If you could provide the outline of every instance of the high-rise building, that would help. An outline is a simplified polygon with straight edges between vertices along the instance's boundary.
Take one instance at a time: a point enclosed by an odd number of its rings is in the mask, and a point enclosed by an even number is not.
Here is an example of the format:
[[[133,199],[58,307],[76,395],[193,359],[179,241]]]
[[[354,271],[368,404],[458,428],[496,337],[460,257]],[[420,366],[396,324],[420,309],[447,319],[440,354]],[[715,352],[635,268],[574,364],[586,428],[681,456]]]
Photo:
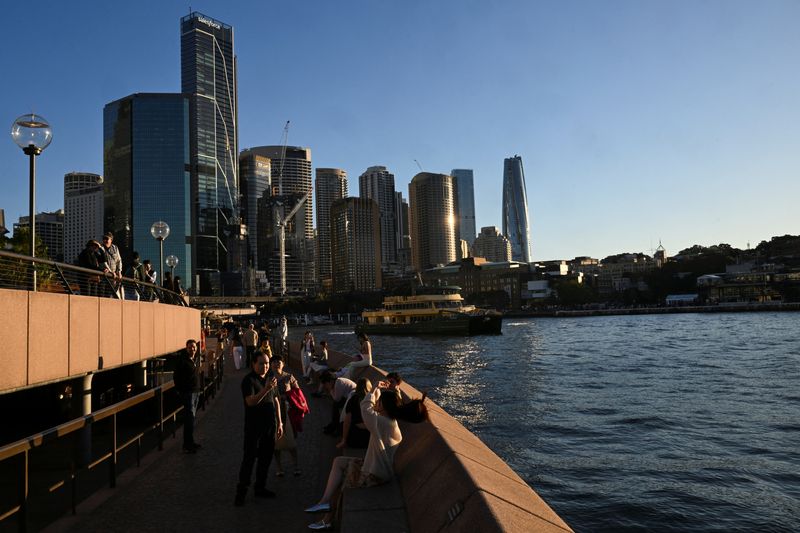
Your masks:
[[[381,262],[384,270],[388,270],[391,266],[397,263],[397,252],[398,244],[396,234],[395,180],[393,175],[383,166],[371,166],[359,178],[359,194],[361,198],[368,198],[373,200],[377,203],[380,215],[381,253]]]
[[[397,244],[397,261],[400,273],[402,274],[411,268],[411,259],[409,219],[409,209],[408,202],[403,198],[402,192],[395,192],[395,220]]]
[[[193,272],[200,277],[200,294],[217,294],[220,289],[220,274],[242,260],[238,251],[242,233],[239,212],[237,74],[233,27],[197,12],[193,12],[181,19],[181,91],[190,96],[191,105],[188,120],[188,128],[191,182],[192,213],[193,229],[184,235],[191,235],[195,260]]]
[[[350,197],[334,201],[330,208],[331,228],[332,283],[333,291],[339,293],[354,291],[369,291],[381,288],[382,283],[380,247],[381,243],[378,204],[371,199]]]
[[[527,262],[531,261],[530,235],[526,186],[522,162],[522,158],[517,155],[504,159],[502,223],[503,234],[507,236],[512,246],[512,257],[513,261]]]
[[[64,262],[64,210],[60,210],[53,212],[44,212],[35,214],[35,222],[36,238],[44,245],[47,250],[47,255],[49,259],[60,262]],[[15,235],[18,230],[30,227],[30,216],[21,216],[19,220],[13,227]]]
[[[269,158],[271,162],[271,180],[272,198],[268,211],[272,212],[277,207],[284,215],[288,214],[297,203],[299,199],[308,194],[306,201],[286,225],[286,263],[287,275],[294,290],[301,291],[310,290],[316,286],[314,256],[313,197],[311,152],[309,148],[289,146],[262,146],[249,149],[253,154]],[[270,282],[275,288],[281,281],[273,275],[280,270],[272,264],[279,264],[278,247],[270,247],[264,252],[271,256],[270,263]],[[267,237],[274,246],[279,245],[276,236]],[[265,228],[271,236],[274,232],[275,227]],[[299,278],[295,279],[288,274],[294,271]],[[276,225],[278,220],[273,218]]]
[[[241,217],[247,228],[248,233],[247,237],[248,247],[247,264],[255,270],[266,270],[267,266],[259,263],[258,256],[258,204],[260,199],[265,196],[271,196],[271,162],[269,158],[257,155],[246,149],[239,154],[239,173],[243,200],[241,206]]]
[[[482,257],[491,262],[503,262],[510,261],[512,257],[511,244],[507,237],[501,234],[498,228],[493,226],[481,228],[480,234],[476,238],[472,248],[472,255],[475,257]]]
[[[348,196],[348,188],[346,172],[340,169],[332,168],[317,168],[315,184],[317,227],[317,270],[319,278],[323,283],[332,277],[330,230],[330,208],[333,202]]]
[[[414,176],[409,185],[409,201],[412,259],[414,269],[418,272],[455,261],[457,240],[455,232],[453,185],[453,178],[449,175],[421,172]]]
[[[454,178],[455,202],[455,213],[459,239],[466,241],[470,247],[475,240],[476,234],[475,204],[474,199],[473,170],[469,169],[453,169],[450,174]]]
[[[138,251],[142,260],[151,259],[156,270],[161,274],[159,243],[151,236],[150,229],[155,221],[164,221],[170,226],[170,235],[164,242],[164,257],[174,255],[180,260],[174,274],[182,278],[184,287],[196,289],[193,265],[194,261],[192,231],[192,191],[189,167],[189,137],[186,126],[189,119],[190,99],[187,95],[170,93],[137,93],[107,104],[104,108],[103,120],[104,132],[103,160],[104,229],[114,233],[114,243],[119,247],[123,257],[123,268],[127,269],[132,251]]]
[[[104,233],[103,222],[104,218],[103,187],[103,176],[91,173],[72,172],[64,175],[64,261],[70,263],[75,262],[89,239],[98,239]]]

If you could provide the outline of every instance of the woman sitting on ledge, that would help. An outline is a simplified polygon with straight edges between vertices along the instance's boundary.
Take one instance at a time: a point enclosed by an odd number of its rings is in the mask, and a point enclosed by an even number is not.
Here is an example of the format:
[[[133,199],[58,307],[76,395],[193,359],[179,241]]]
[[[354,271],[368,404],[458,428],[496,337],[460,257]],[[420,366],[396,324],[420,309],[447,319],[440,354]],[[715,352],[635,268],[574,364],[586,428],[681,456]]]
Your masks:
[[[425,397],[404,404],[397,393],[388,389],[389,385],[388,381],[381,381],[361,403],[362,416],[370,435],[367,451],[364,459],[339,456],[334,459],[324,494],[317,504],[306,509],[306,512],[327,512],[323,519],[308,525],[310,529],[318,530],[331,529],[333,512],[331,503],[338,500],[342,488],[370,487],[390,481],[394,475],[393,466],[394,455],[402,438],[397,419],[417,423],[426,420],[428,416],[424,403]]]

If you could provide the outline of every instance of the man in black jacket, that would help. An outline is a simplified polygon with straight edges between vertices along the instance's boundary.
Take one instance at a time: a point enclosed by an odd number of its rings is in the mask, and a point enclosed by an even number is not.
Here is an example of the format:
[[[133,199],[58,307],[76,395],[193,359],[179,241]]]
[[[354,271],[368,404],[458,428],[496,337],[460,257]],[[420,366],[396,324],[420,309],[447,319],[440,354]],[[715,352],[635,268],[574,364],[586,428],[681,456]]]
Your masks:
[[[174,375],[175,387],[179,394],[184,410],[183,452],[193,454],[201,447],[195,442],[193,437],[195,417],[201,386],[201,372],[200,357],[196,340],[189,339],[186,343],[186,349],[181,351],[177,359]]]
[[[239,478],[234,504],[239,507],[244,504],[245,498],[251,479],[253,466],[256,465],[256,471],[254,495],[259,498],[268,498],[275,497],[275,493],[265,488],[268,471],[276,442],[283,435],[283,427],[280,413],[277,379],[267,373],[267,361],[264,353],[256,352],[251,367],[252,371],[244,377],[241,386],[245,412],[243,459],[240,467]]]

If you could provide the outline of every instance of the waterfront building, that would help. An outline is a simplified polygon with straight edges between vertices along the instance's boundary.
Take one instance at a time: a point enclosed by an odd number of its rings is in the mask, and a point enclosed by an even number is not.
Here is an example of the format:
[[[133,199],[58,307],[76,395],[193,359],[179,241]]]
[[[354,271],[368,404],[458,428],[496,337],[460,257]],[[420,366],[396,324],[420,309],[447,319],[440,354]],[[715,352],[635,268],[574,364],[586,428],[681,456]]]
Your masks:
[[[411,251],[409,209],[408,202],[403,198],[402,192],[395,192],[395,208],[397,248],[397,261],[398,269],[401,275],[411,270]]]
[[[472,250],[472,255],[476,257],[482,257],[491,262],[512,261],[511,243],[505,235],[501,234],[498,228],[493,226],[482,227],[480,233],[475,240]]]
[[[64,262],[64,221],[65,215],[63,209],[52,212],[44,212],[35,214],[35,221],[36,237],[44,246],[47,250],[47,255],[49,259],[60,262]],[[23,228],[27,229],[30,225],[30,216],[21,216],[19,221],[13,225],[14,233]]]
[[[279,209],[280,213],[287,214],[304,195],[308,194],[306,201],[287,224],[286,229],[287,277],[290,270],[300,277],[291,282],[297,291],[307,291],[316,287],[313,215],[313,198],[311,148],[288,146],[260,146],[250,148],[248,152],[271,159],[271,193],[274,199],[259,207],[272,212],[267,217],[277,225],[278,220],[274,210]],[[269,263],[270,283],[274,288],[280,285],[280,276],[274,277],[280,270],[273,265],[279,264],[278,248],[273,248],[278,244],[276,231],[277,226],[263,227],[267,232],[266,239],[272,243],[263,252],[270,255]]]
[[[73,263],[84,248],[87,241],[91,239],[98,239],[104,233],[103,222],[104,218],[103,187],[103,177],[97,174],[78,172],[72,172],[64,175],[64,262]]]
[[[621,292],[634,288],[641,291],[647,290],[647,286],[642,278],[643,274],[650,272],[656,268],[656,264],[653,258],[642,253],[626,253],[607,257],[600,264],[597,280],[598,289],[601,294],[607,294],[615,292]]]
[[[458,237],[467,242],[470,248],[476,239],[476,224],[474,198],[473,169],[452,169],[451,174],[454,179],[455,214],[458,231]]]
[[[123,257],[123,268],[128,268],[132,251],[138,251],[142,260],[150,258],[158,271],[160,247],[149,231],[155,221],[165,221],[170,227],[170,235],[164,242],[164,256],[175,255],[180,260],[174,274],[182,277],[185,289],[196,288],[194,262],[192,214],[193,210],[189,152],[189,136],[185,127],[189,119],[190,99],[187,95],[171,93],[137,93],[106,104],[103,114],[104,230],[114,232],[114,243],[119,247]]]
[[[330,224],[330,209],[333,202],[348,196],[348,186],[346,173],[343,169],[329,168],[317,168],[315,184],[317,228],[317,270],[320,282],[324,285],[332,276]]]
[[[456,259],[456,240],[453,207],[454,202],[452,177],[448,175],[422,172],[413,177],[409,186],[409,202],[412,260],[414,269],[418,272],[434,267],[448,264]]]
[[[359,176],[359,193],[360,197],[374,200],[378,205],[380,215],[381,255],[381,263],[385,271],[397,264],[397,255],[398,243],[397,238],[396,215],[395,181],[394,175],[384,166],[372,166]]]
[[[239,214],[237,76],[233,27],[197,12],[192,12],[180,20],[181,42],[181,91],[190,96],[190,109],[188,117],[189,156],[190,162],[188,168],[191,175],[192,220],[193,224],[191,230],[181,235],[189,236],[193,244],[194,261],[192,272],[199,276],[201,294],[220,294],[220,273],[241,262],[242,229]]]
[[[533,277],[528,263],[512,261],[490,262],[481,257],[471,257],[452,262],[447,265],[434,268],[422,272],[422,278],[426,285],[454,285],[460,287],[462,296],[480,305],[489,307],[519,309],[522,303],[523,289],[527,289],[527,282]]]
[[[332,203],[330,210],[332,273],[332,290],[337,293],[344,293],[352,291],[372,291],[382,288],[380,223],[379,208],[375,201],[367,198],[356,198],[350,197],[338,200]]]
[[[241,217],[243,222],[247,227],[247,265],[254,270],[263,270],[267,267],[258,261],[258,203],[260,198],[271,195],[271,159],[253,153],[246,148],[239,155],[239,173],[243,200],[241,204]]]
[[[512,257],[514,261],[531,262],[531,256],[530,235],[526,186],[521,156],[516,156],[504,159],[503,192],[503,201],[502,212],[503,222],[502,226],[503,234],[509,238],[512,246]]]
[[[280,291],[281,281],[280,256],[280,239],[279,224],[304,195],[299,193],[281,195],[263,196],[258,200],[258,223],[257,236],[259,264],[265,269],[272,292]],[[290,293],[306,292],[314,288],[314,275],[313,252],[314,240],[303,237],[303,219],[296,215],[287,222],[285,228],[285,256],[286,290]]]

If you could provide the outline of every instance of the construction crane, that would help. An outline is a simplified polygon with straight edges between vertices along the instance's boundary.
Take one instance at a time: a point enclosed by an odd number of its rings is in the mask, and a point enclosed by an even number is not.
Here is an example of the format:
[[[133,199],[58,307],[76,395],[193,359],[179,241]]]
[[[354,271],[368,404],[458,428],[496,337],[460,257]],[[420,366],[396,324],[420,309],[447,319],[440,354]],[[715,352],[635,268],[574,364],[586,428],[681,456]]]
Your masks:
[[[283,172],[288,141],[288,137],[290,121],[287,120],[283,131],[281,157],[280,165],[278,171],[278,193],[279,203],[276,204],[274,210],[274,218],[277,222],[278,229],[279,249],[280,288],[281,296],[285,296],[286,292],[286,252],[285,248],[286,232],[286,227],[291,220],[308,199],[312,192],[306,193],[288,213],[284,215],[286,204],[286,200],[283,195]],[[284,209],[279,209],[279,206],[284,207]]]
[[[296,214],[309,197],[311,193],[310,192],[305,194],[286,216],[278,215],[279,237],[280,269],[281,280],[281,296],[285,296],[286,292],[286,266],[285,233],[286,227],[289,222]]]

